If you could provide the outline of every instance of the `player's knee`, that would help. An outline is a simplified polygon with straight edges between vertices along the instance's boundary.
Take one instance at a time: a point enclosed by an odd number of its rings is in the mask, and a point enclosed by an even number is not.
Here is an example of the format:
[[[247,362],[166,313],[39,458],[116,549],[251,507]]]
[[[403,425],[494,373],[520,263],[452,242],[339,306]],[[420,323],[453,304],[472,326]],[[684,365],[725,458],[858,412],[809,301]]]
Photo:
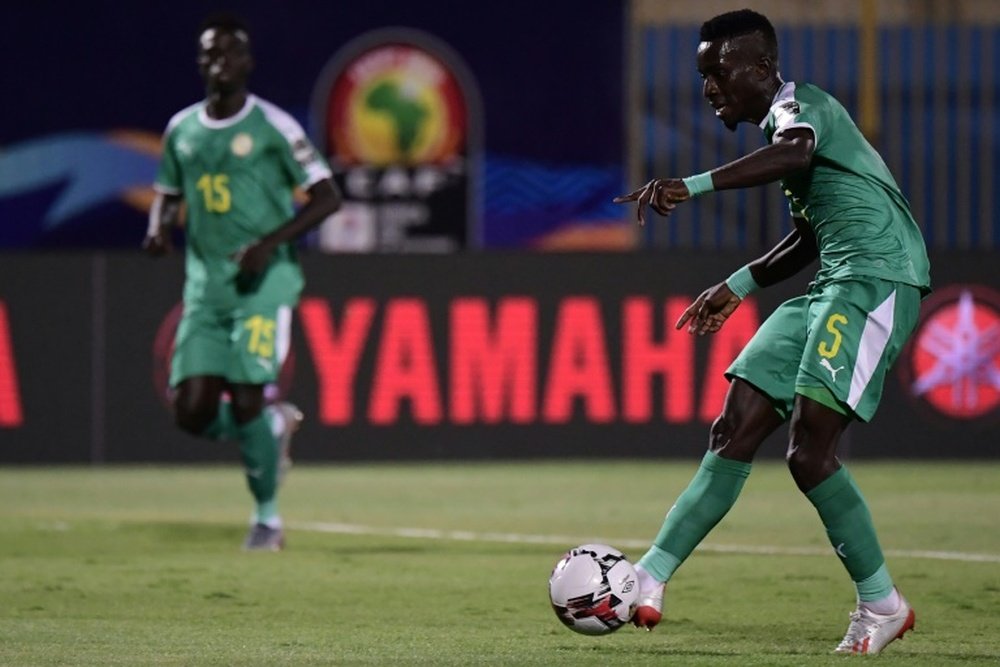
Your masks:
[[[795,480],[811,480],[824,478],[830,470],[836,468],[836,439],[822,429],[811,428],[807,419],[793,419],[789,429],[789,441],[786,453],[786,462]]]
[[[804,472],[809,469],[814,462],[808,449],[801,446],[792,438],[789,443],[785,455],[786,464],[793,474],[800,472]]]
[[[710,438],[709,449],[714,453],[718,454],[727,448],[733,441],[734,430],[733,420],[724,413],[713,422],[710,431]]]
[[[215,418],[218,408],[217,404],[211,404],[204,401],[196,401],[180,396],[174,401],[174,416],[175,424],[181,429],[194,435],[201,435],[209,426]]]
[[[710,430],[709,450],[722,457],[745,461],[751,460],[758,446],[760,441],[739,415],[726,410],[714,421]]]
[[[244,424],[249,422],[256,418],[263,410],[263,397],[261,393],[252,391],[237,391],[233,393],[231,407],[235,421],[239,424]]]

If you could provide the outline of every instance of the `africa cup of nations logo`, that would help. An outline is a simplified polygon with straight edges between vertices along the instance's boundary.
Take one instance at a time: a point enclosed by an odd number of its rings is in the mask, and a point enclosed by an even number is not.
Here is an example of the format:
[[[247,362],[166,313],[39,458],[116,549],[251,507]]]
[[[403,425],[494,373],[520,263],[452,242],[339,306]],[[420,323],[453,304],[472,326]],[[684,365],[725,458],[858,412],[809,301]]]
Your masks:
[[[981,286],[963,285],[945,288],[932,296],[924,306],[925,313],[911,340],[904,377],[910,395],[925,401],[945,416],[956,419],[969,420],[995,415],[1000,403],[1000,294]]]
[[[340,49],[322,73],[313,94],[313,122],[318,134],[318,144],[328,158],[345,200],[343,208],[320,228],[320,246],[329,250],[446,252],[471,246],[478,237],[477,165],[481,150],[481,117],[478,88],[459,56],[444,43],[423,32],[399,28],[387,28],[362,35]]]
[[[372,48],[355,59],[335,82],[330,92],[328,111],[328,139],[338,159],[346,163],[367,163],[380,166],[395,164],[446,163],[457,156],[464,143],[466,118],[464,97],[456,79],[440,60],[415,46],[404,44],[388,44]]]

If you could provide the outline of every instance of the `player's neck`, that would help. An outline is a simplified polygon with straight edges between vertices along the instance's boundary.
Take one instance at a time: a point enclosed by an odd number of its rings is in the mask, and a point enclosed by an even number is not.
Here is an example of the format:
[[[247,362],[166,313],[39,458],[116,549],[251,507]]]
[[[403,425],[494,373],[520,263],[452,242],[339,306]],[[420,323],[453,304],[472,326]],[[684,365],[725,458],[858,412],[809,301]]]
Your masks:
[[[769,95],[769,106],[782,87],[786,84],[779,76],[773,79],[770,84],[768,89]]]
[[[775,77],[762,89],[759,106],[751,116],[750,121],[759,125],[767,115],[776,95],[785,83],[780,77]]]
[[[210,92],[206,99],[206,112],[209,118],[216,120],[222,120],[234,116],[243,108],[247,101],[248,93],[245,89],[240,90],[227,93],[217,92]]]

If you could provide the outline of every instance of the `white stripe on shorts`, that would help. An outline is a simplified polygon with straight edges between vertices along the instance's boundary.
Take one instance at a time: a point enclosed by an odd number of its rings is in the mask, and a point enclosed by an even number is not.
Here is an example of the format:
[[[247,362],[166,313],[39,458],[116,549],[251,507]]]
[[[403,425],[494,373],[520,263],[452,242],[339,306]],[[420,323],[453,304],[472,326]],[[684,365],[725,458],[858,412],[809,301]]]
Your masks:
[[[288,306],[281,306],[277,309],[276,320],[277,318],[275,346],[277,368],[281,368],[287,356],[290,347],[292,315],[292,309]]]
[[[893,329],[894,319],[894,308],[896,291],[894,291],[873,311],[868,316],[861,337],[857,358],[853,371],[847,403],[852,409],[856,408],[877,368]]]

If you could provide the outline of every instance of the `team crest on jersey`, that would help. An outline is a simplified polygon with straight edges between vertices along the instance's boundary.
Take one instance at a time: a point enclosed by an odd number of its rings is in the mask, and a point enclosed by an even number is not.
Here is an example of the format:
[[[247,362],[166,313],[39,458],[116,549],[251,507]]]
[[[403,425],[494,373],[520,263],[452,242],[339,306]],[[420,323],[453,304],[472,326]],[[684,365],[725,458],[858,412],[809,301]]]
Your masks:
[[[903,370],[903,379],[911,396],[926,403],[946,417],[964,420],[977,419],[997,414],[1000,402],[1000,294],[979,285],[964,285],[945,288],[936,292],[923,306],[924,315],[912,337]]]
[[[248,133],[240,132],[233,137],[230,146],[232,153],[238,157],[245,157],[250,154],[253,148],[253,139]]]

